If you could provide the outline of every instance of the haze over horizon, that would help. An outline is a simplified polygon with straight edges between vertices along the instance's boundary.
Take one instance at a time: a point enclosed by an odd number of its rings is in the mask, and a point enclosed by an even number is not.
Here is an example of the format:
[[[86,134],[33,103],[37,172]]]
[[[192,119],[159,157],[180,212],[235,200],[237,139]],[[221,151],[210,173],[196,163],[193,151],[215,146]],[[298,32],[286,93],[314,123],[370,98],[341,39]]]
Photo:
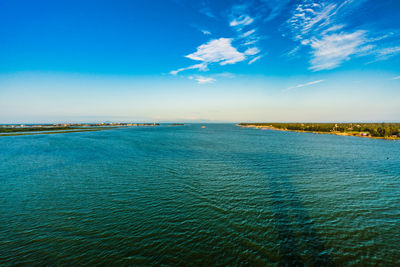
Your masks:
[[[37,123],[123,121],[144,122],[279,122],[398,122],[400,117],[400,24],[400,2],[395,0],[376,1],[368,0],[322,1],[310,0],[200,1],[170,0],[146,2],[138,1],[18,1],[4,0],[0,5],[0,123]]]

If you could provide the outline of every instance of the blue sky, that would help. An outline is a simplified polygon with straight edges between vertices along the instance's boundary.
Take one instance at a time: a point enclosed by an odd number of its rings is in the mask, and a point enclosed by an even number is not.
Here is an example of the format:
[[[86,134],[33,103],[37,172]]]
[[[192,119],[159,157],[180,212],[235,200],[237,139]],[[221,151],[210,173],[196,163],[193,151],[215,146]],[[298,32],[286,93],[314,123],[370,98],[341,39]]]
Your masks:
[[[0,92],[0,123],[104,121],[205,121],[226,122],[249,121],[400,121],[400,18],[400,2],[396,0],[350,0],[338,1],[316,0],[198,1],[180,0],[146,1],[41,1],[2,0],[0,4]]]

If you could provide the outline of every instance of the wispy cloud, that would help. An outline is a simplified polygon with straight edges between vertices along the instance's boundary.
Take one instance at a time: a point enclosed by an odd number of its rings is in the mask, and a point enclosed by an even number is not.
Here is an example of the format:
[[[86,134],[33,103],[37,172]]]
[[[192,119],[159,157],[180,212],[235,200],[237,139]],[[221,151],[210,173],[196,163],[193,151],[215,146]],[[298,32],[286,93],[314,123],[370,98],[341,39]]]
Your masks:
[[[179,74],[178,73],[186,70],[197,69],[201,71],[207,71],[208,69],[207,64],[203,63],[199,63],[201,64],[195,64],[188,67],[182,68],[180,68],[176,70],[170,71],[170,74],[175,75]]]
[[[350,59],[351,55],[366,51],[372,47],[364,46],[367,41],[365,35],[365,31],[360,30],[353,33],[344,33],[338,34],[326,35],[320,39],[315,38],[311,39],[309,44],[312,49],[312,57],[310,61],[311,65],[310,69],[316,71],[323,70],[332,69],[338,66],[343,62]]]
[[[247,46],[255,44],[260,40],[257,38],[249,38],[251,39],[247,39],[243,44],[243,46]]]
[[[332,3],[326,4],[323,2],[319,4],[314,2],[304,1],[298,4],[293,13],[291,18],[288,21],[291,27],[291,29],[295,35],[295,39],[301,40],[307,37],[308,33],[312,30],[317,30],[324,26],[330,25],[331,21],[331,17],[337,12],[337,5]]]
[[[247,15],[241,15],[240,17],[236,18],[235,18],[231,21],[229,25],[233,27],[240,26],[245,26],[250,24],[253,23],[254,19]]]
[[[288,52],[285,53],[284,56],[292,57],[292,56],[296,55],[299,50],[300,50],[301,46],[299,45],[298,45],[292,49]]]
[[[253,48],[249,48],[243,53],[246,55],[255,55],[259,53],[261,51],[256,47],[251,47]]]
[[[239,36],[241,37],[239,38],[245,38],[249,36],[255,32],[257,30],[253,29],[248,31],[247,31]]]
[[[325,80],[318,80],[310,82],[309,82],[305,84],[300,84],[296,86],[295,87],[295,88],[299,88],[304,87],[315,84],[323,82]]]
[[[261,56],[257,56],[252,59],[248,62],[249,65],[252,64],[261,58],[263,56],[259,55]]]
[[[385,60],[393,56],[400,54],[400,46],[391,46],[383,48],[377,43],[394,35],[386,32],[374,33],[365,29],[349,30],[349,26],[344,23],[344,14],[351,14],[364,0],[357,1],[351,0],[347,0],[340,3],[333,1],[320,1],[304,0],[295,6],[291,17],[287,22],[294,40],[299,42],[301,46],[307,47],[311,50],[310,69],[314,71],[327,70],[335,68],[354,57],[371,56],[375,57],[374,61],[381,60]],[[298,48],[292,53],[288,53],[289,56],[294,55]]]
[[[234,78],[235,76],[235,75],[229,72],[224,72],[222,73],[215,74],[212,76],[217,77],[230,78]]]
[[[201,29],[200,31],[205,35],[211,35],[211,32],[207,30]]]
[[[188,76],[188,79],[196,81],[199,84],[209,84],[213,83],[217,81],[217,79],[230,79],[235,77],[235,75],[231,73],[227,72],[222,72],[224,73],[215,73],[210,75],[204,76],[206,75],[192,75]]]
[[[400,79],[400,76],[398,76],[394,77],[391,79],[396,80]]]
[[[375,52],[377,61],[378,60],[385,60],[389,58],[400,54],[400,46],[394,46],[396,47],[391,47],[379,49]]]
[[[211,18],[215,18],[215,16],[208,7],[203,7],[205,8],[202,8],[198,11],[201,13],[204,15],[205,15]]]
[[[242,4],[232,6],[229,17],[230,17],[230,22],[229,24],[237,33],[235,40],[239,40],[241,42],[240,46],[248,49],[243,53],[250,58],[250,64],[261,58],[260,56],[256,59],[251,57],[261,52],[257,44],[261,38],[258,36],[256,28],[253,27],[257,19],[248,14],[250,13],[254,14],[258,12],[253,12],[255,7],[247,3]]]
[[[206,84],[213,83],[217,80],[211,77],[209,77],[198,75],[196,76],[189,76],[189,80],[190,79],[197,81],[198,84]]]
[[[290,1],[291,0],[262,0],[261,2],[268,7],[268,14],[265,18],[264,21],[270,21],[276,18],[284,9]],[[263,5],[262,7],[261,5],[260,10],[264,10]]]
[[[299,84],[295,86],[284,89],[283,91],[289,91],[293,89],[305,87],[309,86],[323,82],[325,81],[323,80],[315,80],[317,81],[313,81],[303,84]]]
[[[338,25],[334,25],[322,31],[322,35],[324,35],[328,33],[335,32],[344,28],[345,26],[344,24],[340,24]]]

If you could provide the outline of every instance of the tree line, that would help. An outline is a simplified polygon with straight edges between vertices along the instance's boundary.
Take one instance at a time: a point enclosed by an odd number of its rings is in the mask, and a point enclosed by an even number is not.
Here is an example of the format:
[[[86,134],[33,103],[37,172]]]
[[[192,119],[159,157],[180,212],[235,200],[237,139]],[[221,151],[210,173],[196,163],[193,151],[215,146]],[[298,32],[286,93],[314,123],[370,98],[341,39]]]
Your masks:
[[[268,126],[280,129],[287,130],[295,130],[315,132],[333,132],[356,133],[365,133],[373,137],[390,137],[395,136],[400,137],[400,123],[240,123],[239,126],[263,126],[267,127]]]

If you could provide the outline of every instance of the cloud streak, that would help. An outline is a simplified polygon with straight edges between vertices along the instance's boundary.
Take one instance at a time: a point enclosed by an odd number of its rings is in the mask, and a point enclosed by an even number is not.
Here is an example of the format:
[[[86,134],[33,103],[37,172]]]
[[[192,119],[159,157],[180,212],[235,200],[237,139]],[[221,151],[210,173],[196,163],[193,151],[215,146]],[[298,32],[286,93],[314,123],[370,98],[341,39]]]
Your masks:
[[[240,35],[240,38],[245,38],[251,35],[255,32],[255,29],[251,29],[253,30],[250,30]]]
[[[361,52],[365,52],[371,49],[371,47],[364,44],[368,42],[365,36],[365,31],[360,30],[353,33],[342,33],[338,34],[326,35],[320,39],[314,38],[311,39],[309,45],[312,49],[312,57],[310,61],[311,65],[310,69],[315,71],[332,69],[338,66],[345,61],[349,60],[351,55],[357,54]]]
[[[236,18],[235,18],[231,21],[229,25],[233,27],[235,27],[240,26],[238,27],[246,26],[254,22],[254,19],[247,15],[241,15],[240,17]]]
[[[276,18],[284,9],[290,1],[291,0],[262,0],[261,2],[265,5],[266,5],[269,10],[269,15],[268,13],[267,17],[263,20],[267,22],[272,20]],[[261,6],[261,10],[263,10],[263,6]]]
[[[400,46],[395,46],[397,47],[392,47],[384,48],[380,49],[375,52],[376,58],[378,60],[385,60],[389,58],[400,54]]]
[[[282,91],[289,91],[293,89],[305,87],[317,84],[325,81],[323,80],[315,80],[317,81],[313,81],[303,84],[299,84],[295,86],[287,88],[284,90]]]
[[[200,8],[199,12],[204,15],[210,18],[215,18],[215,16],[211,11],[209,8],[205,7],[201,9]]]
[[[205,84],[214,83],[216,80],[215,79],[211,77],[198,76],[194,78],[197,82],[199,84]]]
[[[259,60],[262,56],[257,56],[255,57],[248,62],[249,66],[250,65]]]
[[[199,63],[201,64],[195,64],[188,67],[182,68],[180,68],[176,70],[170,71],[170,74],[175,75],[179,74],[178,73],[186,70],[197,69],[200,71],[207,71],[208,69],[207,64],[203,63]]]
[[[393,56],[400,54],[400,46],[382,48],[376,43],[394,35],[391,33],[380,33],[378,37],[366,29],[348,30],[348,25],[343,22],[344,14],[351,13],[356,7],[365,1],[359,1],[347,0],[339,4],[333,1],[320,1],[304,0],[295,6],[291,17],[286,23],[292,33],[293,40],[299,42],[301,46],[306,47],[310,50],[311,58],[309,61],[310,65],[309,69],[316,71],[335,69],[343,63],[355,57],[370,56],[374,56],[376,61],[381,60],[385,60]],[[290,53],[289,57],[295,53]],[[298,48],[293,51],[297,52]]]
[[[231,19],[229,25],[237,32],[237,36],[235,40],[241,40],[241,46],[248,49],[244,53],[250,60],[250,64],[262,57],[255,59],[260,50],[257,46],[257,44],[260,39],[256,32],[256,28],[251,28],[256,22],[257,18],[250,16],[249,13],[253,13],[255,7],[249,4],[241,4],[232,6],[230,15],[229,15]]]

